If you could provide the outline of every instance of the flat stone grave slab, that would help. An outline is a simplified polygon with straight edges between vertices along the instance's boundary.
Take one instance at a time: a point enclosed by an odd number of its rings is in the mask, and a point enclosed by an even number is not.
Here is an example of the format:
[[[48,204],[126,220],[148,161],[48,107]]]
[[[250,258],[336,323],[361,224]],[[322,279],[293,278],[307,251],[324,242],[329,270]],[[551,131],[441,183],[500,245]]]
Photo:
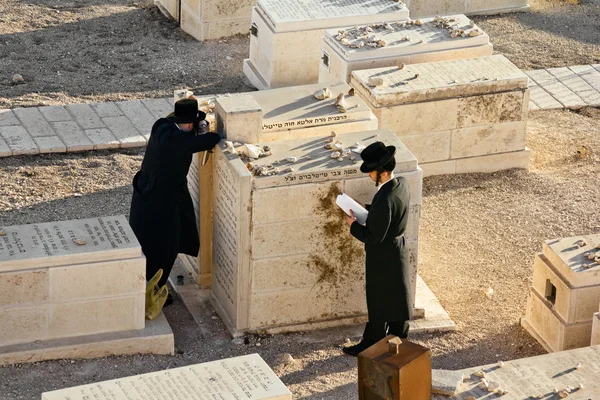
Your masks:
[[[600,264],[596,264],[584,255],[589,252],[600,252],[600,248],[595,246],[600,246],[600,235],[586,235],[545,241],[543,245],[543,253],[570,285],[578,287],[596,285],[600,285]],[[576,243],[582,241],[586,244],[580,248]]]
[[[457,394],[451,397],[439,395],[433,395],[432,400],[453,399],[465,400],[472,396],[475,400],[498,398],[505,400],[548,399],[558,399],[562,397],[554,390],[560,391],[571,387],[571,392],[567,398],[579,400],[600,398],[600,380],[597,375],[600,370],[600,345],[550,354],[504,362],[502,367],[494,364],[460,370],[466,377]],[[502,396],[487,391],[480,385],[480,378],[472,374],[483,370],[488,382],[496,382],[503,389],[508,392]],[[583,384],[583,389],[579,389],[579,384]],[[581,368],[576,368],[579,363]]]
[[[357,23],[377,22],[394,18],[404,20],[408,18],[408,10],[403,3],[392,0],[383,0],[372,2],[365,2],[349,0],[334,1],[308,0],[258,0],[257,6],[271,26],[274,32],[301,31],[316,29],[323,29],[333,26],[349,25]]]
[[[65,265],[141,257],[140,246],[128,222],[124,216],[114,216],[97,218],[3,227],[0,232],[0,273],[6,271],[14,271],[31,268],[50,267]]]
[[[236,399],[255,400],[292,400],[291,393],[258,354],[249,355],[134,376],[49,392],[42,394],[42,400],[86,400],[90,399],[101,400],[189,400],[194,399],[203,400],[213,399],[232,400]]]

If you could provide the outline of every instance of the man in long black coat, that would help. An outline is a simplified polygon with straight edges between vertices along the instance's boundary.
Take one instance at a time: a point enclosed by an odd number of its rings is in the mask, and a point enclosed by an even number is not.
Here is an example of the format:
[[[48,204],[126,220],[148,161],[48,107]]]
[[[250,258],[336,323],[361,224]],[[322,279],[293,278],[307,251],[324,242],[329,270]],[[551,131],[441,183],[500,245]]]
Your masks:
[[[390,334],[403,338],[407,337],[409,329],[409,321],[412,316],[412,304],[410,304],[410,280],[404,234],[408,221],[409,189],[407,181],[403,177],[394,178],[393,173],[396,163],[394,156],[396,150],[394,146],[386,146],[381,142],[376,142],[364,149],[361,154],[363,161],[361,172],[367,173],[376,183],[378,190],[373,199],[365,225],[359,224],[353,216],[346,217],[352,235],[365,244],[366,258],[366,288],[368,319],[361,343],[342,349],[346,354],[356,356],[361,352]]]
[[[194,99],[186,99],[176,102],[174,113],[165,118],[161,118],[154,123],[140,171],[133,178],[133,193],[130,214],[130,224],[140,243],[146,258],[146,279],[151,279],[160,268],[164,271],[158,287],[166,283],[178,253],[182,253],[197,257],[199,250],[199,238],[193,205],[187,186],[187,176],[194,152],[211,150],[222,138],[216,133],[197,134],[198,124],[205,120],[206,114],[198,110],[198,102]],[[173,299],[168,299],[169,305]]]

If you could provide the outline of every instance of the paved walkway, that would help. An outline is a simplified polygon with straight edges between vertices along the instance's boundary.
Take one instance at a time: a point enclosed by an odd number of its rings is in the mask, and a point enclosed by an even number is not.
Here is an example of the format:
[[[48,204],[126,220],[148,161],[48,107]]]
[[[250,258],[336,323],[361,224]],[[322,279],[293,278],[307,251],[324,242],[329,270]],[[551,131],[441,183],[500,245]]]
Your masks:
[[[125,101],[109,103],[79,104],[6,110],[0,110],[0,157],[16,155],[123,148],[145,146],[153,123],[157,119],[165,116],[173,110],[173,98],[167,98]],[[600,106],[600,64],[523,71],[529,76],[531,93],[530,110],[546,109],[579,108],[586,106]]]

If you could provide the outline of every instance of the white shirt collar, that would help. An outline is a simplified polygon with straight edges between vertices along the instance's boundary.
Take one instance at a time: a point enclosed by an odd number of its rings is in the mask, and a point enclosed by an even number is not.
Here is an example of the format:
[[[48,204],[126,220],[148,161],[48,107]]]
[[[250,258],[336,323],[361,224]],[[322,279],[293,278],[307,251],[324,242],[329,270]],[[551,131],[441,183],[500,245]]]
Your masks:
[[[392,172],[390,179],[384,183],[379,185],[378,184],[377,191],[378,191],[386,184],[390,182],[394,179],[394,175]]]

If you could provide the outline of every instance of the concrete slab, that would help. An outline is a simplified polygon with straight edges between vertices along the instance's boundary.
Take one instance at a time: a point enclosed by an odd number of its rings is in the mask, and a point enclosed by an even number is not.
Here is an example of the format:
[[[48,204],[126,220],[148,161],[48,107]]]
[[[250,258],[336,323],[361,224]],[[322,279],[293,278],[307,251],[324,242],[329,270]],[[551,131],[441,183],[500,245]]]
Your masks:
[[[69,121],[73,120],[72,116],[69,113],[63,106],[50,106],[46,107],[39,107],[38,109],[47,121],[50,122]]]
[[[92,143],[95,150],[119,148],[121,144],[111,132],[108,128],[98,128],[96,129],[87,129],[84,131],[86,135]]]
[[[140,100],[118,102],[117,105],[126,116],[147,141],[149,138],[153,124],[155,120],[154,116],[146,109]]]
[[[593,106],[600,104],[600,93],[574,72],[565,66],[564,68],[551,68],[546,71],[550,72],[555,77],[564,85],[574,93],[583,99],[587,105]]]
[[[20,123],[15,114],[11,110],[7,109],[0,109],[0,126],[9,126],[20,125]]]
[[[539,107],[532,101],[530,101],[528,106],[529,108],[529,110],[537,110],[541,108]]]
[[[23,126],[7,126],[5,127],[0,127],[0,135],[4,140],[12,152],[12,155],[16,155],[39,154],[39,148]]]
[[[122,148],[135,147],[141,147],[147,144],[146,140],[138,131],[128,118],[124,116],[119,116],[117,117],[108,117],[102,118],[103,121],[120,143]]]
[[[540,109],[560,109],[564,108],[562,104],[557,101],[554,97],[547,92],[541,87],[537,85],[530,86],[530,98],[532,103],[536,105]]]
[[[48,137],[43,137],[33,138],[33,139],[39,148],[41,153],[55,153],[66,152],[67,150],[66,146],[58,136],[50,136]]]
[[[88,104],[72,104],[65,107],[70,113],[81,127],[81,128],[86,129],[101,128],[105,127],[105,126],[100,118],[95,112],[93,108]]]
[[[38,108],[18,108],[13,110],[15,114],[21,122],[22,125],[27,131],[31,137],[49,136],[53,136],[57,135],[41,113]]]
[[[0,157],[7,157],[12,155],[12,150],[4,140],[4,139],[0,137]]]
[[[149,99],[141,100],[143,104],[150,112],[153,116],[155,120],[157,119],[166,117],[169,113],[173,112],[173,106],[170,105],[167,100],[163,98],[157,99]]]
[[[33,343],[13,345],[0,347],[0,365],[60,359],[82,359],[122,355],[145,354],[174,355],[174,338],[173,333],[165,316],[161,313],[154,321],[146,321],[145,329],[139,330],[125,331],[45,341],[41,341]]]
[[[557,79],[557,78],[545,70],[524,71],[524,72],[542,88],[556,99],[562,105],[567,108],[580,108],[587,105],[585,101]]]
[[[90,105],[100,118],[111,117],[123,116],[124,115],[117,105],[115,103],[108,102],[104,103],[94,103],[90,104]]]
[[[463,382],[464,376],[463,372],[457,371],[446,370],[432,369],[432,393],[443,394],[441,395],[452,396],[456,393]]]
[[[592,87],[596,90],[600,92],[600,72],[591,65],[583,65],[579,66],[574,66],[568,67]]]
[[[75,121],[62,121],[60,122],[55,122],[51,123],[54,128],[66,146],[67,147],[67,151],[72,152],[92,150],[94,148],[93,144],[83,131]]]

